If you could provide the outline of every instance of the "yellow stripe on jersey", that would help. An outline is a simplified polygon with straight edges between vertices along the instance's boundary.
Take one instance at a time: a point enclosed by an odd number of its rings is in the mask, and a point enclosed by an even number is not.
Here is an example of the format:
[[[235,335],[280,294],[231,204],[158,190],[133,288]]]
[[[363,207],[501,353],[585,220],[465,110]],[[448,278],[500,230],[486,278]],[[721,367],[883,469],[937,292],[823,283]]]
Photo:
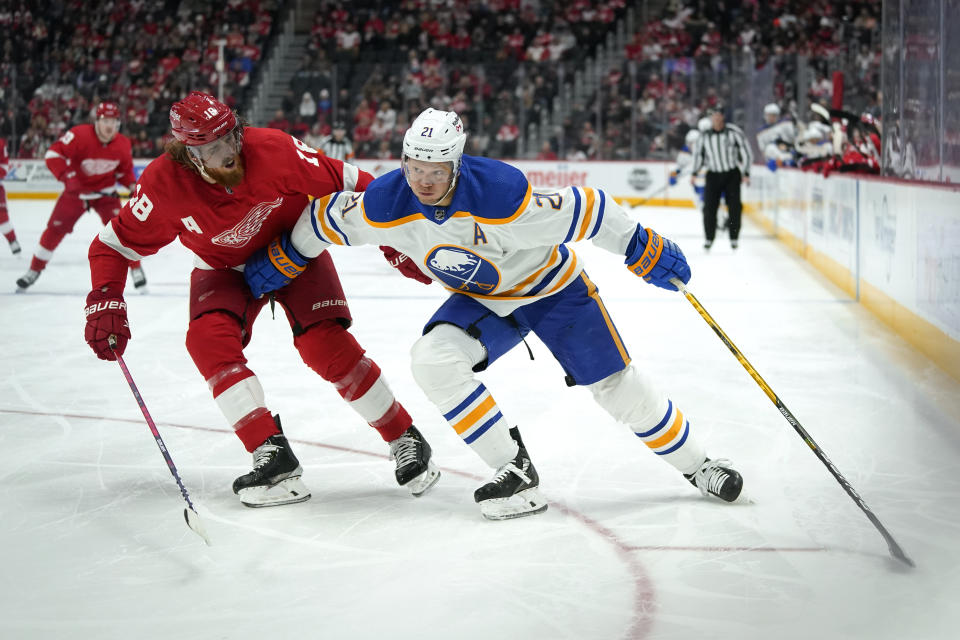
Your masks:
[[[487,414],[495,405],[493,397],[488,395],[488,397],[462,419],[455,424],[452,425],[457,434],[462,434],[468,430],[478,422],[480,418]]]
[[[318,200],[315,206],[314,212],[315,220],[318,221],[326,240],[330,243],[343,246],[345,243],[334,229],[330,227],[327,221],[327,210],[332,193]]]
[[[511,296],[516,294],[536,281],[544,271],[551,269],[560,261],[559,246],[555,246],[547,263],[528,277],[509,290],[501,292],[497,295],[502,296]]]
[[[631,361],[623,344],[618,332],[597,292],[596,285],[587,277],[585,273],[580,273],[588,288],[588,296],[592,298],[597,304],[603,316],[605,322],[613,338],[619,352],[626,365]]]
[[[582,220],[580,229],[574,241],[579,241],[583,240],[589,230],[593,215],[593,211],[596,195],[595,189],[584,187],[582,190],[584,191],[586,196],[585,209],[583,214],[581,217]]]

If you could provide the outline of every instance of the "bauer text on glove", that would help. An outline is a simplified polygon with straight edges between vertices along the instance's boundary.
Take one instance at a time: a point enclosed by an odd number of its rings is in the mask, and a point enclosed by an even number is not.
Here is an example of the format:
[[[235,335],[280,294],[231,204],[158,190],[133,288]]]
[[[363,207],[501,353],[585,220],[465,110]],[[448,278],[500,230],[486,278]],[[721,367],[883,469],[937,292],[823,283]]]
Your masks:
[[[388,263],[407,277],[428,285],[432,283],[432,279],[423,273],[411,259],[405,254],[389,246],[382,245],[379,247]]]
[[[123,295],[107,287],[92,291],[87,295],[85,310],[86,321],[85,332],[85,340],[100,359],[105,360],[116,360],[116,354],[122,355],[131,336],[128,323],[126,305]],[[116,336],[116,345],[112,350],[108,340],[111,335]]]
[[[246,261],[244,271],[244,276],[254,298],[258,298],[265,293],[271,292],[284,286],[304,271],[309,260],[293,247],[289,234],[285,233],[270,242],[267,246],[254,252]]]
[[[673,278],[677,278],[686,284],[691,276],[690,268],[680,248],[673,242],[661,236],[651,229],[646,229],[638,225],[633,237],[628,245],[625,262],[629,270],[655,286],[675,291],[677,287],[669,281]]]

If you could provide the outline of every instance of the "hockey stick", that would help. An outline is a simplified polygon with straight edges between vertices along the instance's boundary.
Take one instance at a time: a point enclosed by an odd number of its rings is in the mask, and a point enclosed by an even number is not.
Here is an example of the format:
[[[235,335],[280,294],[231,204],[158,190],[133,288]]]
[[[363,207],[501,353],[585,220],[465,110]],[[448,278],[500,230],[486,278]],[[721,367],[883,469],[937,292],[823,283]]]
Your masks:
[[[864,502],[860,496],[844,477],[784,404],[700,303],[678,278],[674,278],[669,281],[678,288],[737,359],[800,436],[881,534],[886,542],[893,557],[911,567],[915,566],[914,562],[909,558],[876,516]]]
[[[190,499],[189,495],[180,478],[178,472],[155,424],[121,355],[116,350],[116,339],[115,335],[109,335],[108,342],[110,347],[114,354],[126,380],[135,398],[165,460],[171,473],[176,481],[187,506],[184,510],[184,517],[188,527],[200,536],[209,547],[210,542],[203,524]]]

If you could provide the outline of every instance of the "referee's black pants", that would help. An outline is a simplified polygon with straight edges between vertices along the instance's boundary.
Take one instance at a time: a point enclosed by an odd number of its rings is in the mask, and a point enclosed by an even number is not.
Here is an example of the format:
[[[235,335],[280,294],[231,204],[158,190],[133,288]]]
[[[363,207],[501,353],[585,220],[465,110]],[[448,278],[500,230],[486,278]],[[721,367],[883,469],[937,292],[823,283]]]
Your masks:
[[[721,194],[724,198],[728,209],[728,228],[730,240],[737,240],[740,232],[742,207],[741,202],[741,172],[737,169],[724,172],[707,172],[704,191],[703,222],[706,240],[712,242],[715,237],[717,226],[717,212],[720,202]]]

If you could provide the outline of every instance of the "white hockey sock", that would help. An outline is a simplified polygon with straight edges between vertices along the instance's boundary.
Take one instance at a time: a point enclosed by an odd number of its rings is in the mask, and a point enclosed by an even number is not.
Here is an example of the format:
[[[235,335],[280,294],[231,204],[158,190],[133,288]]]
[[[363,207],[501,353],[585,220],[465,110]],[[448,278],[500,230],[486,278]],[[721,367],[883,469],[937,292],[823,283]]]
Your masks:
[[[415,379],[428,398],[436,405],[448,422],[472,449],[490,466],[495,469],[512,460],[518,454],[518,446],[509,433],[509,426],[486,387],[475,378],[472,367],[486,358],[486,350],[480,342],[453,325],[444,324],[436,327],[416,342],[411,350],[412,370]]]
[[[488,465],[495,469],[510,461],[517,455],[519,447],[509,434],[509,426],[504,419],[498,406],[484,385],[481,383],[460,402],[444,413],[444,417],[450,425],[461,437]]]
[[[706,456],[704,448],[691,432],[689,423],[680,411],[649,382],[632,364],[625,369],[589,386],[596,400],[612,417],[625,424],[656,454],[683,473],[688,474],[697,470]]]

